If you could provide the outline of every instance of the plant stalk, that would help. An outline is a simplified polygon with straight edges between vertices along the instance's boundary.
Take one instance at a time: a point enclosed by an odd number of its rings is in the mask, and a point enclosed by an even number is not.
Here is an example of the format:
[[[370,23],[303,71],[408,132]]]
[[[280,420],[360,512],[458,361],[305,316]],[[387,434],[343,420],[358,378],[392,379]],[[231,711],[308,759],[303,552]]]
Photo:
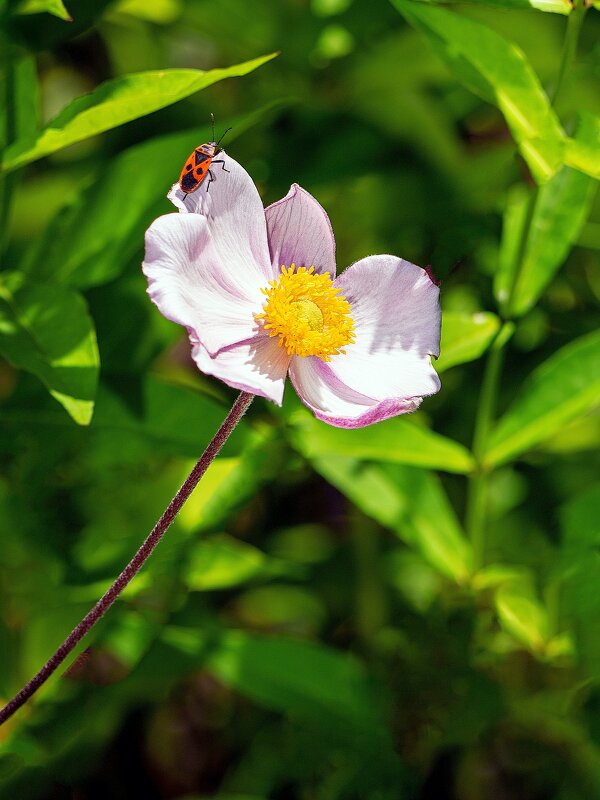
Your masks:
[[[0,712],[0,726],[5,722],[42,686],[84,637],[103,616],[143,566],[156,547],[216,456],[222,448],[253,400],[254,395],[241,391],[227,416],[199,460],[150,533],[131,560],[106,592],[76,627],[39,671],[13,698]]]
[[[472,450],[475,461],[475,468],[469,477],[466,516],[466,529],[473,548],[473,558],[475,571],[483,565],[485,538],[485,523],[487,507],[488,472],[483,462],[489,434],[495,414],[498,389],[504,358],[504,346],[493,344],[486,362],[476,415]],[[496,342],[503,341],[497,337]]]

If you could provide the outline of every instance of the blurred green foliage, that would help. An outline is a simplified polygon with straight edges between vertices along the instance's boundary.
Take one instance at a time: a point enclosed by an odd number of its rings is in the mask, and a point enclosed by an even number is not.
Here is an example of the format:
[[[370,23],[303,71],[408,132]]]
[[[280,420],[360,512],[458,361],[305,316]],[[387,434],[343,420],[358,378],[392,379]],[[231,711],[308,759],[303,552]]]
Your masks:
[[[193,368],[184,331],[163,319],[149,302],[140,270],[144,230],[156,216],[172,210],[165,196],[193,146],[210,138],[210,111],[220,131],[232,124],[226,150],[250,170],[267,204],[284,195],[293,180],[311,191],[329,211],[336,234],[340,269],[368,253],[391,252],[432,268],[442,280],[442,391],[413,416],[351,432],[317,422],[288,389],[282,410],[258,400],[145,568],[91,635],[75,664],[0,730],[0,796],[10,798],[216,798],[220,800],[577,800],[600,796],[600,456],[600,338],[598,334],[600,223],[600,15],[562,0],[497,0],[453,7],[409,0],[64,0],[0,0],[0,454],[0,696],[7,700],[36,671],[129,559],[217,428],[234,394]]]

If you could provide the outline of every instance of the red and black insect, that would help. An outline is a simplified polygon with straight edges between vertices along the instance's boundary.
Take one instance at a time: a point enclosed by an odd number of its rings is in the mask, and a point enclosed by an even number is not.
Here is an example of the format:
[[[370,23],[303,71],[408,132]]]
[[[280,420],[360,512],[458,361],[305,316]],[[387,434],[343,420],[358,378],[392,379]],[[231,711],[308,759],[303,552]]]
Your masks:
[[[214,129],[214,115],[211,113],[212,123],[212,141],[196,147],[185,163],[179,179],[179,185],[185,196],[196,191],[200,186],[208,174],[209,180],[207,187],[207,192],[211,182],[216,179],[210,167],[214,164],[221,164],[224,171],[229,172],[224,166],[224,159],[214,159],[223,150],[218,146],[226,134],[231,128],[227,129],[222,135],[219,140],[215,142]]]

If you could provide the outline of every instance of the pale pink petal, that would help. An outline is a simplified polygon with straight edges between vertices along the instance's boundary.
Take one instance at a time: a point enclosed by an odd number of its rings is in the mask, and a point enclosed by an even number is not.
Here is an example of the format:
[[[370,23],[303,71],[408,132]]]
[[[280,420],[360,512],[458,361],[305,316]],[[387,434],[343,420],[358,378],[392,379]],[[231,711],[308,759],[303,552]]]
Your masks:
[[[440,387],[439,379],[431,363],[431,356],[439,356],[441,313],[439,302],[439,288],[431,280],[424,269],[394,256],[380,255],[366,258],[353,265],[335,280],[335,284],[350,304],[355,328],[355,342],[347,347],[345,355],[334,356],[330,363],[333,373],[345,384],[380,401],[394,397],[406,398],[423,397],[437,392]]]
[[[266,226],[263,206],[255,184],[241,165],[222,151],[215,159],[226,162],[211,165],[215,180],[209,183],[208,175],[196,191],[185,195],[176,183],[167,196],[181,212],[199,214],[206,217],[215,252],[219,256],[224,268],[234,271],[241,265],[249,265],[260,272],[267,282],[278,275],[280,271],[272,269],[268,246]]]
[[[380,401],[360,393],[340,381],[332,371],[330,365],[315,357],[302,358],[293,356],[289,369],[290,378],[301,400],[319,419],[337,427],[348,428],[363,427],[397,415],[414,411],[419,407],[422,398],[391,398]]]
[[[240,342],[220,351],[216,356],[212,357],[190,331],[190,339],[193,345],[192,356],[201,371],[218,378],[234,388],[262,396],[281,406],[286,375],[290,358],[284,348],[279,347],[276,340],[264,335],[259,335],[247,341]]]
[[[157,219],[146,232],[146,253],[143,270],[149,281],[148,293],[165,317],[194,330],[210,354],[222,348],[255,335],[259,331],[254,315],[259,313],[265,298],[260,291],[266,280],[255,262],[223,261],[215,247],[209,223],[203,216],[194,214],[169,214]]]
[[[334,282],[351,305],[356,341],[345,348],[346,353],[335,356],[327,364],[316,358],[294,358],[290,366],[290,376],[301,398],[314,412],[318,418],[340,427],[361,427],[395,415],[415,411],[423,397],[437,392],[440,387],[439,379],[431,364],[431,356],[439,354],[440,321],[439,290],[424,271],[415,265],[392,256],[373,256],[356,263]]]
[[[328,215],[315,198],[297,184],[293,184],[287,196],[265,209],[270,253],[272,265],[278,272],[281,266],[289,266],[293,263],[297,266],[315,267],[315,271],[321,273],[328,272],[333,279],[336,271],[335,258],[335,241]]]

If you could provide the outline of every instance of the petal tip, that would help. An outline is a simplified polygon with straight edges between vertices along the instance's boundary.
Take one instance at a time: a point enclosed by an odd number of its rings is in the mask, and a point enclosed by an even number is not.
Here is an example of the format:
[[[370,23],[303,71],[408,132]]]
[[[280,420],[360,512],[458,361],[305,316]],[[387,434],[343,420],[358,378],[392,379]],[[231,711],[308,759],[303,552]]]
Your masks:
[[[427,265],[424,269],[425,273],[426,273],[430,280],[438,289],[441,285],[442,281],[436,277],[430,265]]]

